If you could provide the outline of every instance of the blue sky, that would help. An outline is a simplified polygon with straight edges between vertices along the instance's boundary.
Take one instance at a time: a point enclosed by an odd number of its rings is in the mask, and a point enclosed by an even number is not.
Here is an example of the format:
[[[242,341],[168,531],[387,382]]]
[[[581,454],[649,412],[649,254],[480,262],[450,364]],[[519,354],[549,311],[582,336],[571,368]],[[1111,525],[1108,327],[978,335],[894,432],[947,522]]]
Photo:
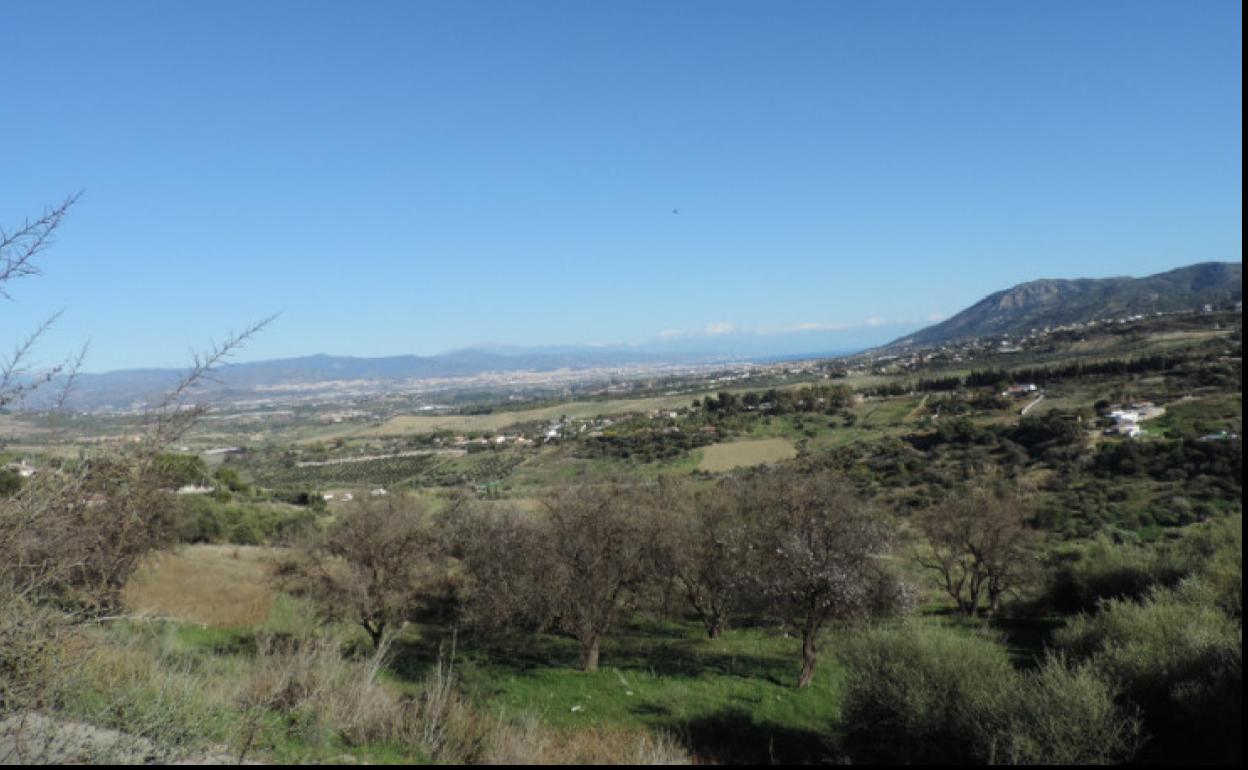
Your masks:
[[[36,277],[11,286],[15,299],[0,305],[3,346],[57,308],[66,313],[39,350],[48,361],[91,339],[90,370],[183,363],[188,350],[275,311],[283,314],[238,360],[306,354],[428,354],[482,342],[521,344],[639,342],[826,329],[849,345],[957,311],[991,292],[1033,278],[1147,274],[1199,261],[1241,259],[1241,10],[1239,2],[521,2],[9,2],[0,18],[0,222],[9,227],[76,189],[86,191]]]

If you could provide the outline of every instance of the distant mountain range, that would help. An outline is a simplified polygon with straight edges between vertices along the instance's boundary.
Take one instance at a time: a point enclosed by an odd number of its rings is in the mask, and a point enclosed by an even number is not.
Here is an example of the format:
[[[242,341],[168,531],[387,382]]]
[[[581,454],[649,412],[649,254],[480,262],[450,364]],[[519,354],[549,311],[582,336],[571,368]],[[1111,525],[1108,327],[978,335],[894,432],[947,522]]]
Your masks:
[[[838,356],[883,344],[898,328],[883,325],[878,328],[775,334],[741,332],[653,341],[642,345],[517,347],[487,346],[457,350],[433,356],[406,355],[372,358],[323,355],[222,365],[212,376],[211,395],[224,401],[305,399],[336,395],[409,391],[424,381],[480,377],[475,386],[485,384],[491,375],[527,372],[586,372],[595,377],[614,368],[643,368]],[[1206,304],[1223,305],[1242,299],[1242,269],[1240,263],[1203,263],[1144,278],[1123,278],[1031,281],[993,294],[947,320],[913,332],[884,346],[935,345],[978,337],[1027,332],[1032,329],[1140,313],[1192,309]],[[183,376],[179,369],[136,369],[78,376],[70,406],[77,409],[131,409],[159,396]],[[48,407],[55,387],[44,387],[21,405],[25,410]]]
[[[1195,309],[1207,304],[1220,305],[1242,301],[1242,263],[1206,262],[1141,278],[1124,277],[1065,280],[1050,279],[1031,281],[991,295],[946,320],[895,340],[885,347],[930,346],[976,338],[1025,333],[1033,329],[1121,317],[1129,315]]]
[[[214,369],[206,388],[214,397],[229,400],[288,394],[312,395],[334,391],[381,391],[396,383],[471,377],[494,373],[571,371],[722,361],[724,356],[695,359],[689,356],[637,351],[615,348],[555,348],[535,349],[502,347],[495,349],[464,349],[431,356],[406,355],[368,358],[319,354],[295,358],[224,364]],[[125,409],[156,399],[179,381],[185,371],[168,367],[79,374],[69,404],[74,409]],[[37,391],[21,405],[26,409],[47,408],[56,382]]]
[[[528,347],[504,345],[485,345],[428,356],[406,355],[372,358],[318,354],[309,356],[222,365],[214,370],[208,389],[214,401],[224,402],[263,399],[285,402],[335,396],[407,392],[428,387],[433,380],[463,380],[464,387],[486,387],[519,373],[537,373],[525,381],[541,380],[541,373],[552,373],[550,380],[588,379],[610,376],[615,368],[636,370],[837,356],[865,349],[886,340],[887,327],[833,331],[805,331],[768,335],[744,332],[675,339],[661,339],[642,344],[597,346],[579,345]],[[85,410],[127,410],[156,399],[183,377],[184,370],[171,368],[149,368],[79,374],[68,407]],[[30,410],[47,409],[55,400],[56,382],[25,399],[19,408]]]

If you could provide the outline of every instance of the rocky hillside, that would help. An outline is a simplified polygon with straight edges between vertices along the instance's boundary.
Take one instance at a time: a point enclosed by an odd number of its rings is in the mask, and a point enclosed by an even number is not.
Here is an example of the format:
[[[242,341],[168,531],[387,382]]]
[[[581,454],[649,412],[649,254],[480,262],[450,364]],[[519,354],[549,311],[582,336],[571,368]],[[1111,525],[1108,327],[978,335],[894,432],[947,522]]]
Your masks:
[[[1102,279],[1042,280],[1027,282],[989,296],[947,320],[896,340],[889,347],[909,345],[933,345],[975,338],[1027,332],[1031,329],[1117,317],[1139,313],[1165,312],[1198,308],[1206,304],[1223,305],[1240,301],[1242,296],[1242,264],[1210,262],[1193,265],[1142,278],[1119,277]]]

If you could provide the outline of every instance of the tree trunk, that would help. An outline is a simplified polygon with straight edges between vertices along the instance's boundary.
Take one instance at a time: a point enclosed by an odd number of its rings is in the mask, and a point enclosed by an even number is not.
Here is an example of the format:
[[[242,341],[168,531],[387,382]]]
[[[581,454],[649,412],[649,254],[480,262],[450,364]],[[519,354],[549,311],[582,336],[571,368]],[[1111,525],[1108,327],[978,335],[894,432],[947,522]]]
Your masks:
[[[977,617],[979,613],[980,598],[982,590],[980,578],[972,578],[968,593],[968,597],[964,607],[965,614],[972,617]]]
[[[723,618],[719,616],[714,616],[708,625],[708,635],[710,639],[719,639],[721,636],[725,626]]]
[[[813,679],[814,671],[817,660],[817,654],[813,634],[807,632],[803,637],[803,666],[797,682],[797,687],[802,688],[807,687]]]
[[[591,673],[596,671],[598,667],[599,655],[599,637],[595,635],[582,642],[582,669],[584,672]]]

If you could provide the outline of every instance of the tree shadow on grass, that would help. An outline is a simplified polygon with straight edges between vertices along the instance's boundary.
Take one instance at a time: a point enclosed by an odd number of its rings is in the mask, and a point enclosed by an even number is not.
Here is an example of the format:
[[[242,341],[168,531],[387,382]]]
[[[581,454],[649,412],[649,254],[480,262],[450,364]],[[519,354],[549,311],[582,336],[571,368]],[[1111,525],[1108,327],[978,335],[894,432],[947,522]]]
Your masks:
[[[518,675],[553,668],[576,670],[580,667],[580,647],[576,641],[562,637],[514,632],[473,633],[461,631],[454,636],[448,628],[426,627],[418,634],[410,634],[394,641],[390,655],[390,670],[399,678],[409,681],[420,681],[440,658],[446,662],[453,653],[458,661],[470,661],[504,669]],[[755,655],[707,651],[700,642],[674,634],[658,637],[625,633],[604,639],[601,657],[601,666],[624,671],[637,671],[670,678],[695,678],[707,675],[730,676],[765,680],[780,686],[790,685],[796,674],[793,662],[785,659]]]
[[[1065,620],[1056,618],[1001,618],[992,620],[991,627],[1003,636],[1012,660],[1017,667],[1025,669],[1037,668],[1043,660],[1045,651],[1050,644],[1054,631],[1065,625]]]
[[[708,675],[738,677],[765,680],[780,686],[790,685],[796,675],[792,661],[781,658],[739,653],[709,651],[702,643],[689,640],[662,641],[625,635],[604,645],[602,663],[623,670],[646,671],[658,676],[677,678],[696,678]]]
[[[484,634],[433,627],[427,627],[418,634],[411,634],[395,640],[391,648],[389,668],[396,676],[409,681],[419,681],[441,660],[445,663],[461,663],[466,661],[504,667],[518,674],[542,668],[577,668],[579,664],[579,648],[574,641],[556,637],[518,632],[496,632]]]
[[[791,728],[768,722],[759,722],[742,710],[730,708],[712,714],[694,718],[676,726],[677,733],[683,736],[697,762],[716,764],[818,764],[838,762],[841,756],[833,741],[826,736],[813,731]]]

